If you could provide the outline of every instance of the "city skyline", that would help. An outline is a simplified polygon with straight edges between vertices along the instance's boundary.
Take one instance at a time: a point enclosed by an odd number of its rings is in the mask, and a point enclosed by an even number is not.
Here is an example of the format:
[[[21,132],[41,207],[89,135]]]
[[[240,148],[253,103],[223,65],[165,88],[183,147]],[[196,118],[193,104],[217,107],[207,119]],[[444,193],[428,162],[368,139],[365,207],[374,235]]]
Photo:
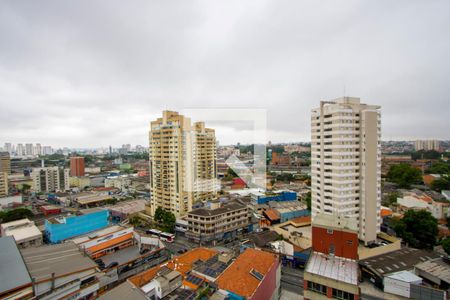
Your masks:
[[[329,3],[325,6],[319,3],[237,2],[218,3],[172,4],[141,3],[139,10],[112,2],[107,9],[96,3],[91,3],[88,9],[80,3],[65,4],[41,1],[38,9],[16,2],[0,3],[0,41],[4,46],[0,51],[0,140],[16,143],[23,141],[39,142],[57,147],[95,147],[128,143],[145,145],[149,122],[157,117],[162,110],[181,111],[186,108],[262,108],[268,111],[268,139],[275,143],[282,141],[308,141],[310,111],[317,101],[344,96],[354,96],[382,106],[384,112],[382,122],[383,140],[410,140],[422,138],[448,139],[446,129],[450,127],[447,80],[450,67],[445,55],[450,51],[446,29],[450,26],[446,13],[450,6],[447,1],[428,3],[417,1],[400,1],[393,4],[364,2]],[[216,128],[218,140],[223,144],[250,143],[241,124],[223,124],[219,126],[206,124]]]

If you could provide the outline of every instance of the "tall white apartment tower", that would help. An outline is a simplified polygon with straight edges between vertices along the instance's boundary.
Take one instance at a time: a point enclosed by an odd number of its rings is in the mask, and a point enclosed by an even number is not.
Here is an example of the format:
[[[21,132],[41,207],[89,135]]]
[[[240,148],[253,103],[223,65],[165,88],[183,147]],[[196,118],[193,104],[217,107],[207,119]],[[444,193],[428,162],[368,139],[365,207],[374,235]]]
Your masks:
[[[360,98],[344,97],[329,101],[321,101],[320,107],[312,110],[311,121],[311,131],[312,213],[312,219],[319,214],[326,214],[344,216],[357,220],[359,225],[359,239],[367,245],[376,240],[377,234],[380,230],[381,188],[381,163],[380,140],[381,136],[380,119],[380,106],[370,105],[360,103]]]

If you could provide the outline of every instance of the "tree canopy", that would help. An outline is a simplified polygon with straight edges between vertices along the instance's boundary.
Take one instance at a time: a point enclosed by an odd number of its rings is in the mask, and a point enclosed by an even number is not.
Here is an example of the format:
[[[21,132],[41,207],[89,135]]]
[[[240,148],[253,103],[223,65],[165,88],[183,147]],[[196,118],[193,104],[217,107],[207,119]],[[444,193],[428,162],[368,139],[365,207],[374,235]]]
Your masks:
[[[430,212],[423,210],[416,211],[414,210],[408,210],[404,215],[402,219],[398,220],[394,225],[394,229],[398,236],[402,238],[409,246],[422,249],[425,248],[431,249],[436,243],[436,237],[438,233],[438,224],[437,220],[432,216]]]
[[[29,209],[25,208],[19,208],[11,210],[8,211],[0,212],[0,221],[1,223],[5,223],[22,219],[26,218],[30,218],[34,215],[33,214]]]
[[[305,201],[307,205],[308,210],[311,210],[311,192],[308,192],[305,196]]]
[[[448,163],[440,161],[438,162],[436,162],[432,163],[431,167],[426,170],[426,173],[431,174],[446,174],[450,172],[450,168]]]
[[[395,183],[401,188],[409,188],[413,184],[417,184],[421,183],[422,179],[421,171],[415,168],[414,168],[407,164],[400,164],[391,166],[389,171],[387,175],[387,179],[391,182]]]
[[[448,177],[443,177],[435,180],[431,183],[431,187],[432,189],[437,191],[440,192],[443,190],[450,190],[450,178]]]
[[[158,224],[160,227],[162,231],[169,232],[174,232],[175,222],[176,224],[176,219],[175,215],[171,212],[167,211],[160,207],[158,207],[155,211],[154,219]]]
[[[444,239],[441,243],[442,246],[446,253],[450,255],[450,238],[445,238],[447,239]]]
[[[414,152],[411,154],[411,158],[414,160],[421,159],[439,159],[441,155],[440,153],[434,150],[430,150],[424,151],[426,150],[419,150],[421,151]]]

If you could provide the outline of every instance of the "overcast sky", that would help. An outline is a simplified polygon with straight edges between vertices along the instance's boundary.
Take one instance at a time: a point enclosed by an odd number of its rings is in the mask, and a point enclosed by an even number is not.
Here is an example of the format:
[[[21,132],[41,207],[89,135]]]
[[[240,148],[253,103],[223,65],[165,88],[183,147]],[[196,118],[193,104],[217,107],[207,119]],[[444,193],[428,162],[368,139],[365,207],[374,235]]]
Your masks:
[[[310,110],[324,100],[346,95],[360,97],[363,102],[382,105],[382,139],[450,138],[450,0],[324,1],[210,1],[60,1],[36,1],[6,0],[0,2],[0,147],[6,142],[37,142],[54,146],[85,147],[116,146],[126,143],[147,145],[149,122],[159,116],[163,109],[180,110],[196,108],[258,108],[267,110],[268,140],[275,142],[309,141],[310,132]],[[216,124],[217,137],[222,144],[248,141],[248,129],[239,122]]]

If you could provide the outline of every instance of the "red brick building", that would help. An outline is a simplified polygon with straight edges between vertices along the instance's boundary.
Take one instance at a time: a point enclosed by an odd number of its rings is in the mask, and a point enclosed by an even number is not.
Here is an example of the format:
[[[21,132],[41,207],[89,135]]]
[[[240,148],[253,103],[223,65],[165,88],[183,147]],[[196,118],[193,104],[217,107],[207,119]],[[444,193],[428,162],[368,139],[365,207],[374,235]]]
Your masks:
[[[312,225],[312,251],[318,252],[326,254],[330,254],[341,257],[356,260],[358,259],[358,238],[357,234],[353,231],[344,228],[342,229],[320,225]]]
[[[353,220],[332,215],[326,215],[322,214],[315,217],[312,227],[312,252],[309,260],[306,266],[304,276],[304,299],[341,299],[358,300],[360,293],[358,283],[359,279],[358,264],[358,238],[357,227]]]
[[[84,157],[71,157],[70,160],[70,176],[75,177],[80,177],[85,175],[85,166]]]

